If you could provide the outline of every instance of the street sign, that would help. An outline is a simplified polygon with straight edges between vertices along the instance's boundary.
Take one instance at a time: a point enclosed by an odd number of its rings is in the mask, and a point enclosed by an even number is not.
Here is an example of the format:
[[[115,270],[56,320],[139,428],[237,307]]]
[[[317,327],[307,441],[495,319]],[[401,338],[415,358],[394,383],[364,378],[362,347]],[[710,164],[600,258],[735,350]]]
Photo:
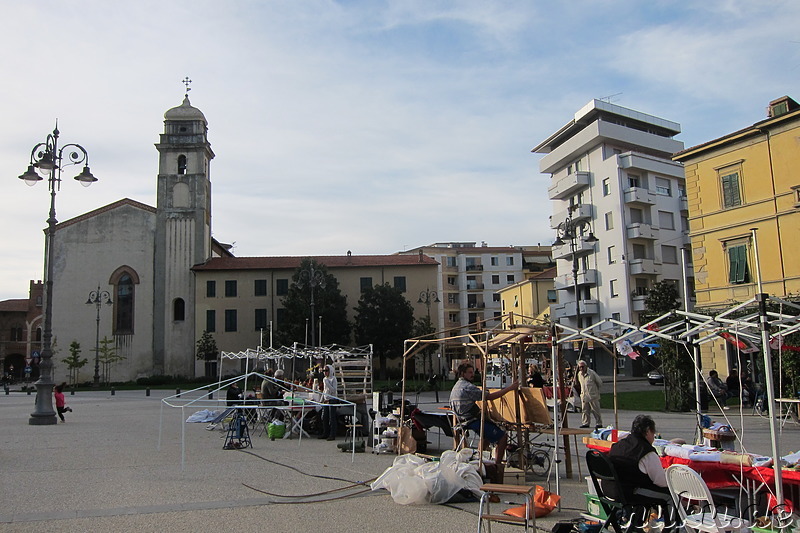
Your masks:
[[[40,356],[40,352],[36,350],[33,350],[31,353],[31,357],[34,358],[39,358]]]

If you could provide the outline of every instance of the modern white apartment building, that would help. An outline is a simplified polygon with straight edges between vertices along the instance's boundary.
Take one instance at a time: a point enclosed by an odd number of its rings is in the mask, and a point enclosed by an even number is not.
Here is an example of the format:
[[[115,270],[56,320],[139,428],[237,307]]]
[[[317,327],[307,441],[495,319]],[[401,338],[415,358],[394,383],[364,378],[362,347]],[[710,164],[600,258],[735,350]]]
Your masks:
[[[599,100],[592,100],[575,114],[573,119],[534,148],[533,153],[545,154],[540,161],[540,171],[550,175],[548,194],[553,203],[552,228],[565,244],[553,247],[553,259],[557,261],[556,285],[558,300],[551,308],[553,319],[575,326],[579,318],[584,328],[607,317],[637,324],[640,312],[644,311],[647,292],[656,281],[668,280],[675,283],[683,295],[682,251],[688,244],[688,217],[683,168],[669,157],[683,148],[683,143],[672,138],[682,131],[677,123]],[[602,373],[611,373],[611,359],[591,350],[585,357]],[[641,370],[626,357],[619,362],[621,372],[638,375]]]
[[[429,289],[436,292],[436,297],[439,301],[432,304],[432,310],[436,309],[441,327],[451,335],[463,334],[496,325],[496,320],[502,313],[501,297],[498,291],[502,288],[525,280],[533,274],[546,270],[552,263],[549,246],[515,246],[493,247],[483,243],[479,246],[474,242],[441,242],[411,249],[400,253],[415,255],[421,253],[439,262],[438,285]],[[452,346],[446,345],[445,350],[448,359],[460,357],[462,340],[457,340]]]

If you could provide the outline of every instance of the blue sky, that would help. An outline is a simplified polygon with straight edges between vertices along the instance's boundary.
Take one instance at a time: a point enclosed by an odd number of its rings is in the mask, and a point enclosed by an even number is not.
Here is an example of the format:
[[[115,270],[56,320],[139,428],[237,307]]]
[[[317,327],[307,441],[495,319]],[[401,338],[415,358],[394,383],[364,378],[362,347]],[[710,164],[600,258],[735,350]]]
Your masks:
[[[680,123],[684,132],[677,138],[690,147],[764,119],[767,102],[785,94],[800,99],[800,3],[793,1],[648,2],[632,1],[511,2],[359,1],[57,1],[17,2],[2,0],[0,75],[0,224],[5,252],[0,259],[0,299],[26,297],[28,280],[41,278],[48,195],[43,183],[31,189],[15,178],[26,169],[31,148],[46,137],[58,117],[63,142],[79,142],[89,151],[92,171],[101,181],[85,190],[68,175],[56,201],[60,222],[125,197],[155,206],[158,134],[163,130],[163,113],[183,100],[183,76],[192,78],[191,102],[205,113],[216,158],[212,163],[214,236],[242,255],[382,254],[439,241],[486,241],[492,245],[548,244],[554,239],[548,224],[547,178],[538,172],[538,158],[530,149],[569,120],[589,100],[613,95],[611,102]]]

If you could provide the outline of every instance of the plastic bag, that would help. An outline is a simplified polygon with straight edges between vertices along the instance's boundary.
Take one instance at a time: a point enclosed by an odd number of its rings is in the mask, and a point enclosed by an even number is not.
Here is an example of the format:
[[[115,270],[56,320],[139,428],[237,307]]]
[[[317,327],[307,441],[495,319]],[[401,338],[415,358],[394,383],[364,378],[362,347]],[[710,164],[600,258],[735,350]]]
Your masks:
[[[533,508],[536,518],[547,516],[556,508],[560,500],[560,496],[545,490],[542,486],[537,485],[534,497],[534,503]],[[502,513],[504,514],[521,518],[525,516],[526,505],[521,506],[508,509]]]
[[[286,429],[285,422],[278,420],[268,423],[267,432],[269,439],[283,438],[285,434]]]

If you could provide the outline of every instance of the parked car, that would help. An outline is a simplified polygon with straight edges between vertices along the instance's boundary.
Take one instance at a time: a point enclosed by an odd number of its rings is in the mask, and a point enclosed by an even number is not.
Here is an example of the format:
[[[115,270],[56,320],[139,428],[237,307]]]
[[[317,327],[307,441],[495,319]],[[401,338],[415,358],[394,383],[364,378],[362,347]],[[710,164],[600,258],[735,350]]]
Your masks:
[[[647,376],[648,380],[651,385],[664,385],[664,377],[660,370],[653,370],[648,372]]]

